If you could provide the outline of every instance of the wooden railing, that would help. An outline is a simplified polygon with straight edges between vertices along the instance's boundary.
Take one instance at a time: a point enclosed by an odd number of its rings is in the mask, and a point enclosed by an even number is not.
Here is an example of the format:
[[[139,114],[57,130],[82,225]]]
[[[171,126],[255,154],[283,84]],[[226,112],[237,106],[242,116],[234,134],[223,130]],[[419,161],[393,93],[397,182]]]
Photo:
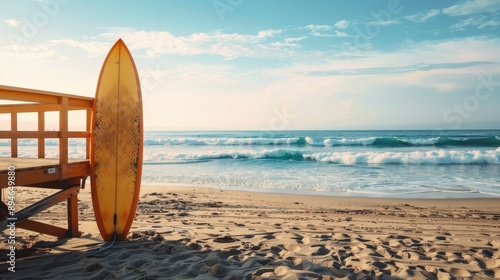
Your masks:
[[[11,157],[18,158],[18,139],[38,139],[38,158],[45,158],[45,139],[54,138],[59,138],[59,162],[61,170],[59,180],[66,179],[66,169],[69,161],[68,154],[68,149],[69,139],[74,138],[86,138],[86,159],[90,159],[90,147],[91,119],[93,104],[93,98],[70,95],[52,92],[14,87],[0,85],[0,100],[20,101],[23,104],[4,104],[0,105],[0,114],[10,114],[10,131],[0,131],[0,139],[10,139],[10,150]],[[69,131],[68,126],[68,112],[74,110],[82,110],[86,111],[86,127],[85,131]],[[37,125],[38,129],[33,131],[24,131],[18,130],[18,113],[38,113]],[[45,128],[45,112],[59,112],[59,131],[47,131]]]

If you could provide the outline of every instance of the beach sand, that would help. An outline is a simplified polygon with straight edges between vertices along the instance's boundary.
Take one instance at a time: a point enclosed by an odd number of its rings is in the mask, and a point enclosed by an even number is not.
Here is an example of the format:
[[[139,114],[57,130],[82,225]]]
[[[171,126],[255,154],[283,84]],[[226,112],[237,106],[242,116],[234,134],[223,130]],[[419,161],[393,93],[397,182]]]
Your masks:
[[[89,187],[82,190],[79,196],[81,238],[60,239],[19,229],[16,233],[17,243],[15,273],[9,272],[5,260],[7,252],[6,232],[2,233],[0,278],[8,279],[274,279],[500,279],[500,199],[456,199],[452,200],[390,199],[315,196],[244,192],[190,187],[143,186],[136,218],[127,241],[118,242],[110,248],[93,255],[87,253],[103,244],[94,221]],[[61,204],[37,215],[36,219],[65,226],[65,205]],[[17,196],[18,208],[48,194],[50,190],[19,188]]]

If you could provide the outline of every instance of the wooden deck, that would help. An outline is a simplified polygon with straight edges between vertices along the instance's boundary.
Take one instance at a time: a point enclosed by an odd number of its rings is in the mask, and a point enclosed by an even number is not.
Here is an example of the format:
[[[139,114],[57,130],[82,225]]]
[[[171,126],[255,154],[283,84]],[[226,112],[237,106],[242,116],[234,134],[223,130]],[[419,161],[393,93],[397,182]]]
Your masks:
[[[60,184],[59,179],[61,170],[59,162],[59,159],[17,158],[0,158],[0,182],[7,182],[7,176],[9,166],[15,167],[16,179],[16,185],[21,186],[32,186],[36,185],[40,187],[53,188],[60,188]],[[87,177],[90,172],[89,169],[89,160],[69,160],[66,167],[67,177],[70,178]],[[2,184],[1,188],[7,187]],[[61,180],[63,183],[65,180]]]
[[[84,97],[44,91],[11,87],[0,85],[0,100],[20,101],[22,104],[8,104],[0,105],[0,114],[10,114],[10,131],[0,131],[0,139],[10,139],[11,158],[0,158],[0,232],[6,229],[14,221],[16,227],[22,228],[59,237],[79,236],[78,225],[78,201],[77,196],[86,179],[90,174],[90,123],[91,111],[93,107],[93,99]],[[9,192],[1,191],[9,187],[9,170],[15,170],[15,186],[58,189],[60,191],[29,206],[14,213],[7,208],[10,201]],[[29,218],[44,210],[66,200],[68,223],[67,229],[35,221]],[[68,160],[68,141],[72,138],[86,138],[86,159],[76,160]],[[17,139],[38,139],[38,158],[18,158],[18,146]],[[69,110],[81,110],[86,111],[86,131],[68,131],[68,114]],[[38,113],[38,131],[18,131],[18,113]],[[45,142],[46,138],[59,138],[59,159],[45,159]],[[45,131],[45,112],[55,112],[59,112],[59,131]],[[22,198],[16,197],[16,201]]]

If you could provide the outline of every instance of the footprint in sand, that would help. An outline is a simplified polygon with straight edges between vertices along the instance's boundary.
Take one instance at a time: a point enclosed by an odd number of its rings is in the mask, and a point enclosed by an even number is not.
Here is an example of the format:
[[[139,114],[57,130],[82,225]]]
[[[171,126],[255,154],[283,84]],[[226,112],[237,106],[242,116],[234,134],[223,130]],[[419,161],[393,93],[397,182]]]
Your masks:
[[[297,244],[285,244],[284,247],[284,249],[288,251],[293,253],[297,252],[301,250],[301,247]]]
[[[493,246],[495,248],[500,248],[500,242],[499,240],[495,240],[490,242],[491,246]]]
[[[274,234],[267,234],[263,236],[263,239],[272,240],[272,239],[276,239],[276,238]]]
[[[101,270],[103,269],[102,264],[101,266],[98,262],[92,261],[90,264],[85,267],[85,272],[92,272],[96,271]]]
[[[470,272],[466,269],[462,268],[450,268],[448,271],[451,275],[461,277],[470,277],[472,276]]]
[[[390,259],[394,257],[398,258],[402,258],[399,256],[398,256],[392,251],[382,246],[377,246],[375,250],[375,252],[384,257],[385,258]]]
[[[333,239],[336,241],[341,242],[351,242],[352,240],[350,235],[343,233],[335,233],[337,234],[333,235]]]
[[[451,239],[445,236],[435,236],[435,239],[441,241],[446,241],[451,240]]]
[[[311,242],[309,237],[304,237],[303,239],[302,237],[301,243],[305,245],[309,245]]]
[[[123,260],[128,259],[131,255],[129,253],[125,252],[121,254],[118,258],[119,260]]]
[[[312,253],[312,256],[324,256],[328,254],[330,254],[331,250],[330,250],[324,246],[323,245],[319,245],[319,246],[315,246],[317,247],[320,247],[316,250],[317,251]],[[316,247],[314,246],[312,246],[314,247]]]
[[[219,237],[214,239],[213,241],[219,243],[229,243],[236,242],[239,240],[237,239],[236,239],[230,236],[222,236],[224,237]]]
[[[399,240],[392,239],[387,242],[383,242],[384,245],[387,245],[391,247],[392,248],[398,248],[404,246],[404,243],[403,242]]]
[[[375,267],[376,269],[381,271],[387,274],[391,275],[395,273],[398,269],[395,265],[384,262],[376,261],[372,263],[371,262],[371,266]]]
[[[422,254],[416,252],[412,252],[407,250],[402,250],[404,251],[398,252],[398,255],[402,257],[404,259],[415,261],[420,260],[431,260],[431,258]]]
[[[488,269],[499,269],[500,267],[500,259],[489,259],[485,261],[484,262],[484,263]]]
[[[489,259],[491,259],[492,258],[494,254],[493,251],[484,249],[482,250],[480,250],[479,253],[483,256]]]

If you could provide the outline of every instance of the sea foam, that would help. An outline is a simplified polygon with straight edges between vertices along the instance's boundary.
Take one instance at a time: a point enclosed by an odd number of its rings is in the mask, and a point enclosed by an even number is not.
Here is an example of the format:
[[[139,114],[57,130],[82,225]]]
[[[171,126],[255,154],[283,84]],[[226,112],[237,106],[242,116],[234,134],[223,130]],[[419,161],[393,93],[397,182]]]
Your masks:
[[[229,159],[266,159],[281,160],[304,161],[311,161],[340,164],[428,164],[432,165],[455,164],[500,164],[500,147],[495,150],[488,150],[484,151],[474,150],[467,151],[459,150],[441,150],[398,152],[389,151],[387,152],[371,151],[363,152],[315,152],[297,149],[272,149],[252,150],[248,149],[242,150],[234,149],[222,151],[205,151],[179,152],[175,151],[167,152],[150,152],[145,155],[145,163],[152,162],[158,163],[162,161],[177,160],[206,160]]]
[[[316,137],[306,136],[304,137],[247,137],[243,138],[231,137],[180,137],[158,138],[146,138],[144,142],[146,146],[160,145],[171,146],[177,146],[181,145],[190,146],[204,145],[213,146],[264,146],[266,145],[273,146],[279,145],[292,146],[333,147],[338,146],[363,146],[386,147],[401,147],[424,146],[455,147],[453,146],[468,147],[500,147],[500,139],[498,136],[492,137],[450,138],[452,137],[420,137],[416,138],[398,137],[333,137]]]

